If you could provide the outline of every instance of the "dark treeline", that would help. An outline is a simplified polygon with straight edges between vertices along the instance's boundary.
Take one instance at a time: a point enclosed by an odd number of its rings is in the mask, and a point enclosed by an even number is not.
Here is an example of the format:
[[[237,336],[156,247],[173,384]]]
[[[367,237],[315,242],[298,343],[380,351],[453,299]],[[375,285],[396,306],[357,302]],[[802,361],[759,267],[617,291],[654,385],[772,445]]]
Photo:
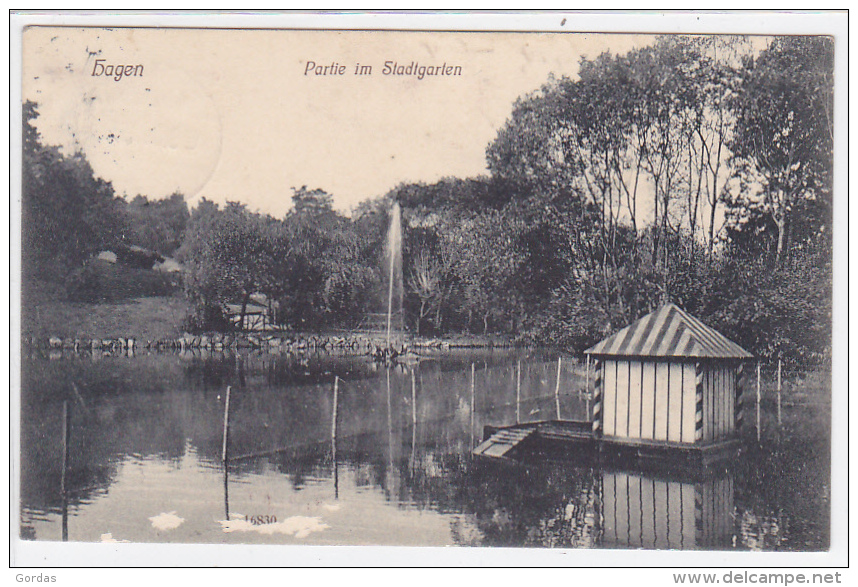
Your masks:
[[[83,155],[67,157],[42,144],[31,122],[37,114],[34,104],[24,105],[24,276],[55,282],[81,268],[97,251],[133,244],[179,260],[184,266],[184,289],[194,309],[185,326],[190,329],[227,328],[223,304],[249,304],[252,294],[265,294],[276,309],[276,322],[290,329],[355,328],[367,314],[385,309],[383,257],[390,206],[396,200],[402,207],[406,325],[421,336],[462,333],[502,335],[579,350],[668,301],[677,303],[755,353],[766,357],[783,356],[805,363],[826,360],[831,353],[833,74],[833,41],[824,37],[778,37],[758,53],[743,38],[723,37],[666,37],[621,57],[608,54],[581,60],[578,78],[553,79],[515,103],[510,117],[486,150],[488,175],[475,178],[447,178],[434,184],[401,184],[383,196],[363,203],[348,218],[332,209],[332,195],[305,187],[292,190],[293,207],[283,219],[256,213],[235,202],[222,207],[204,199],[190,212],[180,193],[166,200],[117,199],[109,183],[95,178]]]
[[[28,100],[23,106],[22,241],[22,282],[25,299],[32,301],[68,298],[77,301],[103,301],[126,295],[161,295],[173,289],[170,279],[141,270],[151,268],[155,260],[174,254],[183,238],[189,215],[184,197],[178,193],[161,200],[150,200],[140,194],[129,202],[117,196],[111,183],[97,177],[83,153],[64,155],[58,147],[44,145],[34,123],[38,116],[38,105]],[[112,251],[126,268],[120,281],[100,270],[93,257],[103,251]]]

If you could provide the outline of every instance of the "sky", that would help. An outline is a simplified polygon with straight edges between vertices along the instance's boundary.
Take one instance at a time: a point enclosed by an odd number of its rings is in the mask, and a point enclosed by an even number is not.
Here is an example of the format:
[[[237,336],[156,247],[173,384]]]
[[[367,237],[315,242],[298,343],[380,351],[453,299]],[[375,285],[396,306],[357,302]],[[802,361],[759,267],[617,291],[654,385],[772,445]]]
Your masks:
[[[82,149],[98,176],[111,181],[118,195],[163,198],[179,190],[193,206],[202,197],[220,203],[239,200],[255,210],[281,217],[291,206],[291,187],[321,188],[332,195],[336,209],[349,213],[362,200],[383,195],[401,182],[434,182],[447,176],[472,177],[486,173],[485,149],[509,117],[516,99],[539,88],[551,75],[575,77],[581,57],[594,57],[607,50],[617,55],[652,42],[652,36],[567,33],[474,33],[187,29],[29,27],[23,34],[23,98],[39,103],[37,125],[45,144],[59,145],[68,153]],[[385,64],[461,67],[461,75],[413,76],[382,75]],[[138,76],[103,76],[109,66],[132,65]],[[310,61],[322,68],[335,64],[345,66],[344,75],[316,75]],[[354,75],[356,64],[372,66],[372,75]]]

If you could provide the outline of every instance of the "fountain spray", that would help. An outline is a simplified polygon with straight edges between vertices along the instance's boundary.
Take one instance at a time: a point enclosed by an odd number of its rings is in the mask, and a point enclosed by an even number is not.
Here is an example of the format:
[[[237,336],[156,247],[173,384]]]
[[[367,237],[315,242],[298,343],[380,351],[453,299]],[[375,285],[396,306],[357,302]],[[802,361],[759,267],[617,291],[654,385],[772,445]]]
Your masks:
[[[388,309],[386,339],[387,350],[391,350],[391,331],[393,307],[394,285],[397,263],[401,263],[401,210],[398,202],[394,202],[391,211],[390,225],[387,244],[389,259],[389,276]],[[398,294],[402,294],[401,287]]]

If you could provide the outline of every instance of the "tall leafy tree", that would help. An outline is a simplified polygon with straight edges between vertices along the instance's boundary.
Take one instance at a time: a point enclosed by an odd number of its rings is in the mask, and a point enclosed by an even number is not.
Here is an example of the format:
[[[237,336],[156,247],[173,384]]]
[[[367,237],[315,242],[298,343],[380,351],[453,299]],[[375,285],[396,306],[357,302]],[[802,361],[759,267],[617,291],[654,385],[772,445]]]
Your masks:
[[[186,237],[179,254],[186,267],[186,288],[189,296],[196,305],[201,323],[209,316],[228,303],[241,303],[241,323],[252,293],[262,293],[274,298],[280,294],[286,282],[283,278],[284,257],[289,251],[281,223],[271,217],[249,212],[243,204],[229,202],[223,210],[215,204],[202,199],[192,215],[186,231]]]
[[[711,262],[716,242],[716,214],[727,195],[728,186],[731,179],[730,150],[735,124],[736,114],[731,105],[740,89],[742,62],[753,54],[752,46],[745,37],[713,35],[687,38],[685,42],[694,44],[698,49],[700,56],[700,98],[691,126],[692,134],[688,143],[689,153],[689,191],[688,213],[690,233],[695,237],[698,223],[706,232],[707,257]],[[708,219],[703,215],[708,210]]]
[[[123,240],[128,228],[123,201],[116,197],[111,183],[96,177],[85,156],[79,152],[69,156],[65,155],[56,147],[43,145],[34,123],[38,116],[37,104],[26,101],[23,111],[22,240],[24,277],[48,281],[61,281],[70,271],[101,250],[111,248]]]
[[[730,144],[744,189],[733,203],[733,215],[749,218],[755,211],[770,217],[776,229],[775,264],[780,266],[791,253],[802,217],[799,212],[811,202],[818,202],[817,208],[830,209],[832,183],[833,139],[833,83],[834,43],[830,37],[796,37],[777,37],[757,58],[746,63],[740,90],[733,103],[737,117],[735,132]]]
[[[138,195],[128,203],[127,210],[130,218],[131,230],[130,238],[132,243],[157,252],[166,256],[170,256],[179,248],[185,228],[189,219],[190,215],[184,196],[180,193],[175,193],[167,198],[158,200],[149,200],[146,196]]]
[[[559,232],[575,236],[568,243],[567,252],[578,280],[591,280],[591,291],[599,291],[604,304],[625,320],[633,319],[641,309],[627,307],[629,283],[622,282],[625,264],[650,263],[661,275],[661,298],[670,297],[667,254],[669,235],[679,230],[679,196],[692,183],[687,174],[689,151],[687,147],[700,107],[700,52],[694,44],[664,37],[653,46],[636,50],[625,56],[603,55],[581,62],[577,79],[550,80],[541,90],[517,102],[510,120],[487,150],[490,171],[519,190],[521,196],[550,211]],[[648,194],[653,215],[649,254],[645,255],[637,240],[645,226],[640,201]],[[629,247],[627,228],[631,229],[632,243]]]
[[[332,210],[332,196],[320,189],[310,190],[304,185],[300,189],[293,188],[292,198],[293,206],[284,218],[284,225],[289,241],[293,246],[293,254],[285,265],[287,287],[284,291],[282,301],[284,319],[292,326],[298,328],[314,328],[324,321],[326,283],[331,263],[340,261],[333,252],[344,218]]]
[[[489,210],[466,219],[459,219],[442,227],[442,249],[454,273],[460,296],[459,308],[469,316],[469,323],[478,318],[482,323],[482,331],[486,333],[492,331],[513,332],[522,319],[524,302],[520,278],[527,254],[521,248],[521,235],[525,228],[523,220],[499,211]]]

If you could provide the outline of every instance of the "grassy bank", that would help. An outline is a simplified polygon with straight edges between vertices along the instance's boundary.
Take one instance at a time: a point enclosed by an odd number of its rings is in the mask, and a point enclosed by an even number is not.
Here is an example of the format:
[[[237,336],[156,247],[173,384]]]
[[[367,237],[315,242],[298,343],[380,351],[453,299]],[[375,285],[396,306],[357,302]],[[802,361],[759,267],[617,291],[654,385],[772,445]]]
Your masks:
[[[188,302],[180,295],[175,296],[141,297],[113,302],[103,301],[95,303],[58,301],[55,296],[32,296],[23,311],[22,320],[22,334],[25,339],[34,338],[43,342],[52,337],[90,339],[135,338],[138,342],[172,340],[179,338],[183,333],[182,325],[190,310]],[[511,342],[502,336],[454,335],[437,339],[420,339],[424,342],[443,342],[452,347],[474,347],[507,346]],[[356,333],[350,331],[333,331],[325,333],[291,333],[299,337],[349,336]]]
[[[175,338],[181,334],[181,325],[189,310],[188,302],[180,296],[168,297],[143,297],[114,302],[89,303],[53,301],[35,302],[22,310],[22,335],[26,338],[46,339],[52,336],[63,338],[106,338],[131,337],[141,341]]]

